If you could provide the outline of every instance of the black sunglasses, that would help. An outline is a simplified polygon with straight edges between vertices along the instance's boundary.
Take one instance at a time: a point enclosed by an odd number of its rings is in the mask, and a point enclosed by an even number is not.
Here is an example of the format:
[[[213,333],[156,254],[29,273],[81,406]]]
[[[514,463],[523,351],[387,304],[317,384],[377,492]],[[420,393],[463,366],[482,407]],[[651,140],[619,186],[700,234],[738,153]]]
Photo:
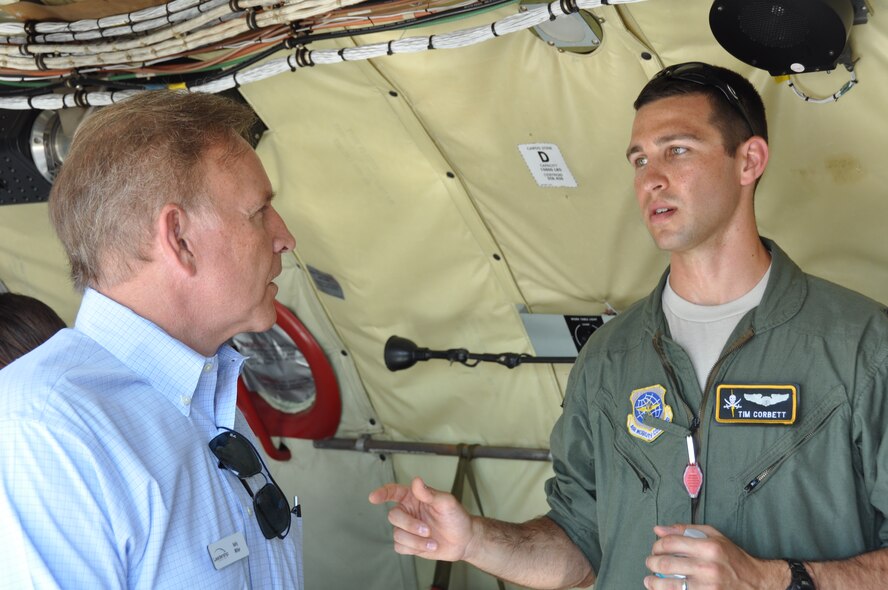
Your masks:
[[[741,102],[737,93],[731,85],[721,77],[718,71],[708,64],[700,62],[688,62],[667,67],[656,74],[653,79],[665,77],[677,80],[689,82],[718,89],[732,107],[740,113],[747,125],[752,135],[762,135],[756,132],[750,116]]]
[[[213,454],[219,461],[219,467],[228,470],[236,476],[253,499],[254,510],[261,530],[266,539],[277,537],[281,539],[285,538],[289,532],[291,520],[291,509],[281,489],[273,478],[256,449],[246,437],[235,431],[226,428],[224,432],[213,438],[208,445]],[[254,494],[244,479],[262,473],[267,483]]]

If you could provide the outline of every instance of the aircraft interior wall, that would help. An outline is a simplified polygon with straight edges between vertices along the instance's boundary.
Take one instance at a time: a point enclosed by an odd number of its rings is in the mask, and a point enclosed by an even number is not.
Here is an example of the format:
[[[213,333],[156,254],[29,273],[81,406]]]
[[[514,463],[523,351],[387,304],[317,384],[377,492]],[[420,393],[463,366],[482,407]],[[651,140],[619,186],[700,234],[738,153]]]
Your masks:
[[[402,336],[431,349],[465,348],[476,353],[536,353],[520,313],[595,315],[625,309],[655,286],[667,263],[641,223],[626,155],[636,93],[663,66],[690,60],[709,61],[747,74],[766,102],[770,129],[771,161],[755,197],[762,235],[775,240],[804,270],[888,302],[888,241],[886,237],[888,168],[881,159],[888,150],[888,3],[874,0],[869,22],[852,28],[851,40],[859,83],[837,101],[820,104],[800,100],[785,84],[729,55],[714,39],[707,22],[711,0],[649,0],[591,9],[603,28],[602,46],[589,55],[560,52],[525,30],[471,46],[304,68],[239,88],[268,128],[257,149],[276,191],[275,205],[296,239],[296,251],[285,260],[278,298],[299,316],[322,346],[337,375],[344,405],[337,438],[545,449],[567,384],[569,364],[524,364],[511,369],[491,362],[471,367],[434,360],[394,373],[383,364],[383,347],[390,335]],[[369,505],[366,495],[378,485],[419,475],[436,488],[450,489],[456,469],[456,457],[322,449],[305,440],[286,438],[294,458],[272,466],[287,495],[299,494],[304,510],[306,584],[308,588],[384,590],[429,588],[435,564],[394,554],[385,508]],[[70,285],[64,256],[47,219],[45,203],[0,206],[0,278],[10,290],[40,297],[72,324],[80,298]],[[472,462],[485,514],[506,520],[526,520],[547,511],[543,483],[552,474],[549,462],[479,458]],[[466,18],[419,28],[323,42],[325,47],[340,48],[484,25],[516,13],[517,3]],[[577,186],[541,187],[522,156],[522,146],[556,146]],[[794,80],[814,97],[833,94],[849,79],[846,70],[795,76]],[[462,563],[452,570],[451,589],[494,589],[495,580]],[[467,486],[466,505],[478,510]]]

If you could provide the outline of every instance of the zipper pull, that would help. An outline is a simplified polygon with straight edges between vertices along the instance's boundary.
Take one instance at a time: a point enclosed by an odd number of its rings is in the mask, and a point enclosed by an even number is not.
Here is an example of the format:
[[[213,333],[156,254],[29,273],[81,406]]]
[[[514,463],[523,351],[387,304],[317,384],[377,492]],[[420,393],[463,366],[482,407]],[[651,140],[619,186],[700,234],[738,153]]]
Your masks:
[[[750,492],[756,488],[769,474],[774,465],[774,463],[749,482],[747,484],[744,488],[744,492]]]

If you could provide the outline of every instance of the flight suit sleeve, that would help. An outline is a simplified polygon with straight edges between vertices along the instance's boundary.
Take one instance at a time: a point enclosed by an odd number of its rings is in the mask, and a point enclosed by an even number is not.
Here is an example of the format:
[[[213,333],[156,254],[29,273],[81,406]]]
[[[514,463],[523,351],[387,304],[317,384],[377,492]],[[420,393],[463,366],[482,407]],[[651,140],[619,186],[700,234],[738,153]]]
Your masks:
[[[867,496],[875,514],[876,533],[881,547],[888,548],[888,309],[877,324],[881,335],[880,344],[871,355],[864,354],[858,365],[858,372],[861,376],[859,388],[854,392],[854,419],[853,431],[855,443],[858,450],[865,483]]]
[[[598,534],[596,488],[593,447],[590,426],[589,405],[587,401],[587,383],[582,363],[578,362],[571,373],[563,406],[563,413],[554,426],[550,439],[550,445],[553,461],[554,477],[548,480],[545,487],[550,510],[547,516],[559,525],[587,558],[594,570],[598,571],[603,556]]]

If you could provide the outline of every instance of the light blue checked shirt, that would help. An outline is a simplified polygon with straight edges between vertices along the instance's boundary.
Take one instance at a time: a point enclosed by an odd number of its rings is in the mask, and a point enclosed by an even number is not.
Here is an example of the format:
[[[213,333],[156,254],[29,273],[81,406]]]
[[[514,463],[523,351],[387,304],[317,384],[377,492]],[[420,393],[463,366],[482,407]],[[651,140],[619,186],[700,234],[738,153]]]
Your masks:
[[[95,291],[86,290],[74,329],[63,330],[41,347],[0,370],[0,588],[153,589],[302,589],[301,524],[295,518],[287,538],[265,540],[256,521],[250,496],[233,474],[221,469],[206,444],[225,426],[253,437],[242,415],[236,409],[236,380],[244,357],[224,345],[212,359],[203,357],[140,316]],[[238,532],[243,533],[250,555],[216,571],[207,546]],[[247,482],[255,493],[266,480],[258,474]]]

